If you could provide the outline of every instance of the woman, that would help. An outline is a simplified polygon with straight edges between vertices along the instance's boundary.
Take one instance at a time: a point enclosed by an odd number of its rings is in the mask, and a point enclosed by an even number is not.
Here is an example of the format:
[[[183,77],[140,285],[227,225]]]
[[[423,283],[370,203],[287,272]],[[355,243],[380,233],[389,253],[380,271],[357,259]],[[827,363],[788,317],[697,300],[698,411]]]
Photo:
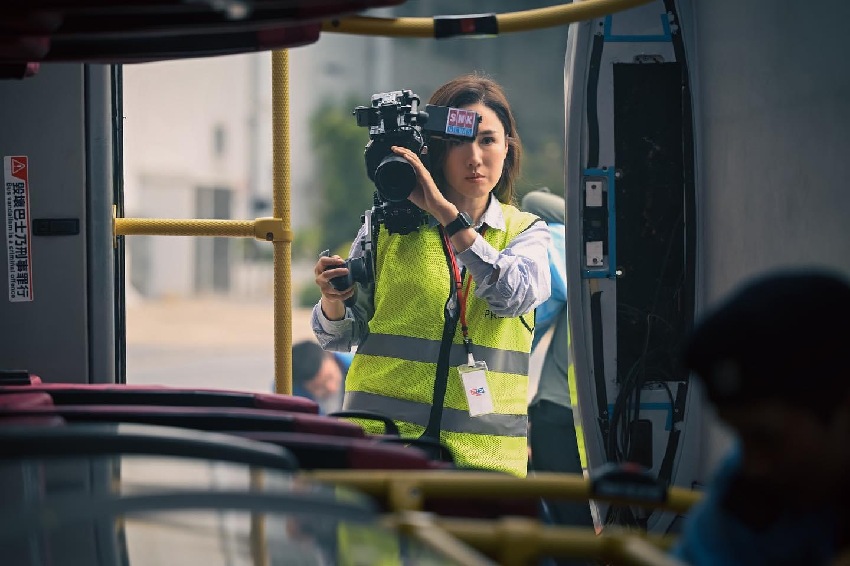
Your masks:
[[[476,111],[482,117],[475,141],[461,143],[430,140],[429,149],[433,177],[415,152],[399,146],[392,149],[415,169],[418,184],[407,198],[432,217],[429,224],[410,234],[389,234],[382,226],[377,237],[375,284],[338,290],[328,281],[348,273],[339,256],[320,258],[315,267],[316,282],[323,295],[313,311],[312,325],[318,341],[325,349],[346,351],[358,347],[346,381],[344,409],[380,412],[396,421],[403,436],[437,438],[450,447],[459,466],[498,470],[524,477],[527,469],[527,414],[528,362],[533,333],[533,310],[550,296],[550,276],[547,255],[550,237],[546,223],[512,206],[515,180],[519,174],[521,146],[513,115],[500,84],[474,73],[453,79],[435,92],[428,103]],[[352,246],[352,258],[359,254],[363,228]],[[357,292],[356,303],[350,308],[343,303]]]

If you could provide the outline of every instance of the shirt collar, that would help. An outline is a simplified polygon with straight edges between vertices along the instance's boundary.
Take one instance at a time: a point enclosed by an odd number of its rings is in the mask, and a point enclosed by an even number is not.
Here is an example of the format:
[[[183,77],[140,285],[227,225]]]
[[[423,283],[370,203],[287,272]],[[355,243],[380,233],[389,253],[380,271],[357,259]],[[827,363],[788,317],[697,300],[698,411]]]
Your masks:
[[[489,203],[484,213],[481,217],[479,221],[474,227],[477,232],[482,225],[486,224],[488,228],[495,229],[502,231],[506,229],[505,221],[502,209],[498,200],[491,191],[489,198]],[[429,216],[429,227],[435,227],[439,224],[434,217]]]

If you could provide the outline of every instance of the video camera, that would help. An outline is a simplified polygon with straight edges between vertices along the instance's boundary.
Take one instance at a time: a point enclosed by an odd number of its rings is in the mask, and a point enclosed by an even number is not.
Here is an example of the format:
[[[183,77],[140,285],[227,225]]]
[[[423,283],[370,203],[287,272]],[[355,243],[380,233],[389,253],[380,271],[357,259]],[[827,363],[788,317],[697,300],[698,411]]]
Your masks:
[[[428,157],[428,143],[431,138],[472,142],[476,137],[481,118],[475,111],[427,104],[424,111],[419,110],[420,98],[410,90],[372,94],[370,106],[357,106],[353,112],[358,126],[368,127],[370,140],[366,145],[364,155],[367,174],[375,185],[374,206],[360,218],[366,228],[364,237],[360,244],[363,254],[359,257],[346,259],[343,266],[349,269],[349,274],[331,279],[330,283],[339,290],[349,289],[354,283],[368,284],[374,281],[374,261],[373,234],[377,233],[378,225],[383,224],[389,233],[407,234],[416,230],[427,222],[427,214],[407,199],[418,182],[413,167],[403,158],[392,151],[391,146],[406,147],[418,155],[426,167],[430,168]],[[352,297],[345,303],[350,307],[356,298]]]
[[[431,138],[464,141],[473,141],[476,137],[480,117],[475,111],[427,104],[424,111],[419,110],[420,98],[410,90],[372,94],[370,107],[358,106],[353,111],[358,126],[368,127],[370,140],[366,145],[364,155],[367,174],[376,186],[373,221],[384,224],[390,233],[407,234],[419,228],[426,220],[425,213],[406,199],[417,184],[415,170],[405,159],[391,151],[392,146],[406,147],[418,155],[426,167],[430,166],[428,159],[428,143]]]

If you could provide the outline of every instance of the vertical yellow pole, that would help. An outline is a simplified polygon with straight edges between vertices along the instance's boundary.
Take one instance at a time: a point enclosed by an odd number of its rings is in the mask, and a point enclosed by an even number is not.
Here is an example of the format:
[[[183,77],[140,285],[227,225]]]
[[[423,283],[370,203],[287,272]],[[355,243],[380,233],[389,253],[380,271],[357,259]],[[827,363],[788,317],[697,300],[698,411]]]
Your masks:
[[[284,232],[291,230],[290,197],[289,92],[288,75],[288,50],[272,51],[272,106],[273,166],[273,217],[282,221]],[[292,394],[292,371],[291,348],[292,333],[291,322],[291,241],[275,240],[273,246],[274,353],[275,389],[277,393]],[[254,566],[267,566],[271,563],[267,547],[264,515],[252,513],[250,534]],[[263,482],[261,472],[252,469],[251,484],[253,489],[261,491]]]
[[[267,544],[266,545],[265,512],[251,512],[250,529],[250,534],[251,553],[253,561],[253,566],[269,566],[271,562]],[[250,472],[250,491],[255,494],[263,492],[265,483],[262,469],[252,468]]]
[[[288,49],[272,51],[273,185],[273,216],[282,220],[285,231],[291,230],[290,197],[290,147]],[[291,316],[291,241],[273,241],[274,261],[274,333],[275,383],[276,393],[292,394],[292,371],[291,348],[292,335]]]

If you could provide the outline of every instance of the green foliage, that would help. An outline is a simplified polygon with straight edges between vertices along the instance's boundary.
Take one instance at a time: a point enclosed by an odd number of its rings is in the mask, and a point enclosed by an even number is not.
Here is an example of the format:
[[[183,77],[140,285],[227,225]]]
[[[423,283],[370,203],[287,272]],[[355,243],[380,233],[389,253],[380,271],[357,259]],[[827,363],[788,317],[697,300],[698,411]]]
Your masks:
[[[311,282],[302,286],[301,286],[297,293],[297,306],[309,308],[316,304],[321,298],[321,291],[318,286]]]
[[[364,102],[350,95],[344,102],[327,100],[320,105],[310,118],[310,129],[317,158],[316,178],[320,196],[317,204],[316,217],[319,223],[319,249],[337,249],[344,244],[346,252],[361,224],[360,218],[364,211],[372,206],[374,186],[366,174],[364,163],[364,148],[369,139],[367,128],[357,126],[352,113],[354,107]]]
[[[517,203],[528,192],[544,186],[548,187],[552,193],[564,195],[564,187],[563,145],[559,140],[552,138],[547,138],[534,147],[524,139],[523,165],[520,178],[517,184]]]
[[[315,260],[321,248],[322,230],[317,225],[300,229],[294,232],[294,236],[291,251],[293,259],[308,259]]]

